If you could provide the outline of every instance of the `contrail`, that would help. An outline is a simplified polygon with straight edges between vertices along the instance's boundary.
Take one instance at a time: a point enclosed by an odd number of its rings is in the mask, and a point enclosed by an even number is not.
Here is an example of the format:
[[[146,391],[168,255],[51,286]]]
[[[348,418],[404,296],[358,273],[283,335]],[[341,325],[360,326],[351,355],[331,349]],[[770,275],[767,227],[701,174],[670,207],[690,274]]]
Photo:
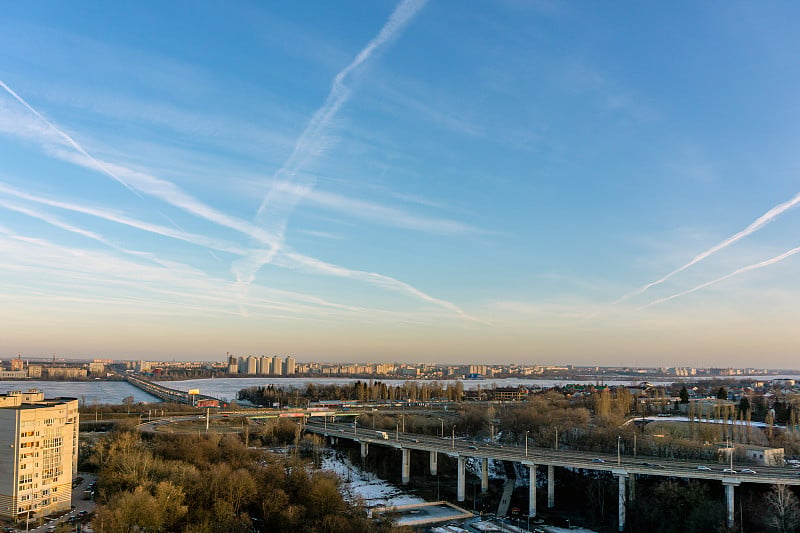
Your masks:
[[[179,229],[175,229],[127,217],[114,211],[80,205],[37,196],[16,189],[0,181],[0,194],[8,194],[22,199],[65,210],[92,216],[155,234],[180,240],[214,250],[240,255],[245,255],[249,252],[243,248],[221,240],[211,238],[204,235],[190,233]]]
[[[103,172],[121,184],[140,198],[142,198],[141,194],[137,191],[125,180],[109,170],[104,164],[91,155],[76,141],[72,137],[49,121],[0,79],[0,86],[15,99],[62,138],[66,143],[91,161]]]
[[[305,129],[298,138],[290,155],[282,166],[273,176],[273,186],[262,202],[257,212],[256,221],[266,226],[265,217],[269,215],[276,221],[277,228],[270,231],[280,241],[272,250],[252,255],[237,262],[236,275],[241,284],[246,285],[253,280],[257,271],[266,264],[274,260],[285,234],[286,222],[291,211],[299,200],[311,190],[310,185],[295,185],[298,173],[308,161],[323,152],[326,138],[326,132],[338,112],[351,96],[351,89],[345,84],[345,80],[360,69],[377,51],[399,35],[414,17],[426,4],[426,0],[404,0],[398,6],[380,31],[357,55],[354,60],[336,75],[326,100],[314,114]],[[344,277],[360,279],[374,285],[409,294],[428,302],[445,308],[463,318],[475,320],[453,303],[435,298],[407,284],[386,276],[346,269],[284,251],[282,256],[317,271]],[[284,200],[279,202],[279,213],[274,210],[275,199]]]
[[[297,174],[306,162],[323,151],[324,147],[325,132],[340,109],[350,97],[352,91],[344,83],[346,78],[366,63],[377,50],[395,38],[424,6],[427,0],[404,0],[397,7],[379,33],[357,55],[354,60],[338,73],[334,79],[331,89],[324,103],[314,114],[305,129],[296,141],[292,152],[284,164],[273,176],[274,181],[284,180],[293,183]],[[257,213],[257,219],[263,219],[264,213],[276,194],[281,193],[285,194],[285,191],[276,191],[274,187],[263,199]],[[289,211],[300,198],[295,196],[289,199]],[[285,220],[278,222],[282,234],[285,224]]]
[[[48,120],[4,83],[0,79],[0,86],[53,131],[75,151],[52,149],[53,155],[59,159],[103,173],[123,185],[143,200],[141,193],[151,196],[193,215],[243,233],[263,244],[274,247],[280,244],[277,239],[250,222],[235,218],[219,211],[198,200],[173,183],[149,174],[99,160],[87,152],[79,143]],[[170,219],[162,213],[158,213],[165,218]]]
[[[448,301],[433,297],[410,285],[394,278],[377,273],[353,270],[321,261],[298,253],[287,252],[282,255],[282,259],[288,260],[303,268],[313,272],[339,277],[359,280],[400,293],[414,296],[422,300],[446,309],[467,320],[478,322],[482,321],[468,314],[458,306]]]
[[[781,214],[800,203],[800,192],[795,197],[788,201],[777,205],[758,218],[744,229],[721,242],[709,249],[694,257],[691,261],[676,269],[661,278],[619,298],[612,304],[617,304],[629,298],[643,293],[653,286],[663,283],[675,275],[687,269],[697,263],[743,238],[757,231]]]
[[[769,266],[784,260],[800,252],[800,247],[796,247],[770,259],[738,269],[722,277],[704,283],[695,287],[668,297],[654,301],[640,308],[641,310],[681,297],[726,280],[743,273]]]

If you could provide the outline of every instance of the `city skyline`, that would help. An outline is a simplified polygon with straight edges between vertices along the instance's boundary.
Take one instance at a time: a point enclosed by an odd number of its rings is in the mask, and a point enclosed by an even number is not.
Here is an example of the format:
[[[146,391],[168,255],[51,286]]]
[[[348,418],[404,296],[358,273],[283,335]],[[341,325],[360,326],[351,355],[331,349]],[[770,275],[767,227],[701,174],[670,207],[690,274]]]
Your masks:
[[[791,22],[800,10],[795,4],[655,5],[502,1],[474,4],[408,0],[277,5],[196,3],[72,6],[54,2],[5,6],[0,28],[0,289],[3,299],[0,351],[13,354],[129,358],[220,359],[223,354],[278,353],[302,359],[600,365],[793,368],[800,343],[796,225],[800,200],[796,160],[798,68],[792,61],[800,47]]]

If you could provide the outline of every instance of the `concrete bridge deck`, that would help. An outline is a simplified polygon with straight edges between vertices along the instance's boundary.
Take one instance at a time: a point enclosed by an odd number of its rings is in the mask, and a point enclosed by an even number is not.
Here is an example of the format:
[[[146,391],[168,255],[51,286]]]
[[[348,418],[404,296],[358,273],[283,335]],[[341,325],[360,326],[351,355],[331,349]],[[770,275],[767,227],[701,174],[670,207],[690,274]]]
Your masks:
[[[619,530],[624,531],[628,479],[640,475],[713,480],[721,482],[725,486],[728,526],[732,527],[734,520],[734,488],[743,483],[754,483],[800,485],[800,472],[790,467],[752,467],[753,473],[742,472],[742,468],[734,464],[734,471],[728,471],[729,465],[712,462],[670,459],[552,449],[530,446],[506,446],[495,443],[480,443],[450,436],[435,436],[389,431],[379,431],[355,425],[315,420],[305,425],[305,430],[328,437],[349,439],[360,443],[362,455],[367,455],[370,444],[393,447],[402,450],[402,479],[405,484],[410,480],[410,452],[429,452],[431,474],[436,475],[437,454],[442,453],[458,459],[457,501],[465,501],[465,482],[464,459],[468,457],[480,459],[482,464],[481,481],[482,491],[488,488],[488,460],[492,459],[518,462],[528,466],[531,477],[529,501],[529,516],[536,516],[535,478],[539,466],[547,466],[548,507],[553,507],[555,495],[553,471],[555,467],[576,468],[610,472],[619,479]]]

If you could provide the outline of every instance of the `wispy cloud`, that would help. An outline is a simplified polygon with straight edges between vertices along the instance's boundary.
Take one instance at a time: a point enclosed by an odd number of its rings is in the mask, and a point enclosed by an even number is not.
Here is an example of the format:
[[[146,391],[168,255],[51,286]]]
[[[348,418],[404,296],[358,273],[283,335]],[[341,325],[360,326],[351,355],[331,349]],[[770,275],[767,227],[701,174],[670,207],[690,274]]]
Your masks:
[[[69,135],[49,121],[0,79],[0,86],[9,94],[22,105],[40,120],[60,138],[63,143],[72,148],[89,160],[97,170],[111,177],[136,194],[139,195],[126,181],[113,173],[100,162],[91,155],[78,143]]]
[[[694,257],[691,261],[674,270],[657,280],[647,284],[634,291],[624,295],[612,303],[617,304],[632,297],[639,295],[651,288],[664,282],[717,252],[746,237],[757,231],[783,213],[800,203],[800,194],[798,194],[790,200],[775,206],[754,221],[744,229]]]
[[[158,265],[144,264],[96,250],[83,250],[56,244],[45,239],[31,237],[16,233],[7,228],[0,227],[0,257],[15,259],[11,261],[0,260],[0,271],[17,273],[0,281],[0,287],[8,287],[19,293],[49,295],[55,297],[83,297],[89,293],[98,298],[112,298],[121,303],[128,301],[150,301],[154,309],[166,306],[179,313],[182,307],[233,312],[237,307],[230,297],[232,282],[213,277],[181,263],[167,262]],[[251,310],[276,310],[283,313],[323,315],[330,309],[360,313],[366,309],[333,302],[311,295],[262,287],[257,287],[248,303]],[[31,283],[26,285],[25,279],[30,279]],[[115,296],[103,296],[107,293]]]
[[[414,214],[395,208],[363,200],[351,198],[338,194],[300,186],[287,182],[275,183],[275,189],[283,191],[291,195],[303,196],[305,201],[321,207],[343,213],[353,217],[365,219],[389,226],[441,234],[448,234],[483,233],[478,229],[457,221]]]
[[[101,160],[91,154],[68,134],[48,120],[4,83],[0,79],[0,86],[39,120],[46,125],[48,130],[55,134],[61,145],[66,146],[69,150],[50,145],[54,137],[43,130],[37,139],[43,143],[52,155],[60,159],[104,174],[119,182],[139,196],[146,194],[193,215],[245,234],[265,245],[274,245],[276,241],[275,237],[249,222],[226,214],[200,201],[173,183],[150,174]]]
[[[378,34],[356,55],[355,59],[335,76],[331,89],[324,103],[314,114],[305,129],[298,138],[289,157],[273,177],[276,183],[286,181],[294,183],[300,170],[311,160],[323,153],[330,142],[329,135],[330,126],[341,108],[350,98],[352,90],[346,83],[347,79],[360,71],[369,59],[398,36],[425,4],[427,0],[402,0]],[[287,200],[292,206],[303,197],[296,194],[286,195],[286,189],[281,190],[273,187],[263,200],[258,210],[256,218],[263,224],[271,223],[275,225],[275,232],[279,235],[284,235],[287,213],[285,208]],[[271,212],[277,198],[281,199],[281,218],[275,220]],[[297,193],[308,192],[306,188],[293,189]],[[267,221],[268,216],[273,220]]]
[[[373,285],[382,287],[392,291],[412,296],[452,312],[462,318],[476,322],[480,320],[468,314],[458,306],[448,301],[434,297],[408,284],[388,276],[376,273],[349,269],[300,254],[291,252],[280,255],[280,261],[286,260],[298,267],[311,272],[338,277],[363,281]]]
[[[94,155],[71,136],[57,126],[0,80],[0,87],[39,121],[30,120],[28,128],[15,122],[15,130],[8,132],[36,139],[41,143],[47,152],[58,159],[90,169],[112,178],[140,197],[147,195],[192,215],[246,235],[268,249],[248,248],[180,230],[139,220],[115,212],[34,196],[0,183],[0,191],[33,202],[94,216],[142,230],[242,256],[231,266],[238,279],[233,288],[252,282],[258,270],[282,254],[286,220],[299,199],[313,191],[310,184],[304,184],[297,178],[300,171],[308,162],[327,149],[330,138],[329,131],[338,112],[350,97],[351,91],[346,82],[360,71],[369,60],[401,32],[425,4],[425,0],[404,0],[395,10],[377,36],[335,77],[331,90],[322,107],[314,114],[305,130],[295,143],[291,154],[283,166],[275,175],[275,183],[291,183],[291,187],[277,186],[265,197],[259,209],[255,224],[229,215],[202,202],[173,183],[148,173],[106,161]],[[433,297],[405,283],[388,276],[348,269],[297,254],[285,249],[293,257],[280,263],[285,266],[364,281],[369,284],[409,295],[448,310],[462,317],[472,319],[455,304]],[[316,202],[334,209],[359,208],[372,217],[387,220],[394,218],[397,226],[421,229],[427,225],[427,229],[447,233],[474,231],[467,226],[453,221],[414,217],[397,210],[365,202],[355,203],[337,195],[320,193],[314,195]],[[81,228],[61,222],[40,212],[29,210],[28,214],[56,224],[69,231],[80,232]],[[275,222],[271,231],[267,230],[269,219]],[[92,234],[96,241],[103,238],[97,234]]]
[[[652,302],[640,308],[642,310],[659,304],[664,303],[695,292],[747,272],[763,268],[780,262],[800,252],[800,247],[796,247],[767,260],[740,268],[724,276],[704,283],[687,290],[681,292]]]
[[[200,234],[195,234],[170,227],[151,223],[135,219],[111,210],[88,206],[47,198],[22,191],[0,182],[0,192],[9,195],[26,200],[69,211],[88,215],[158,235],[179,240],[214,250],[231,253],[238,255],[245,255],[249,250],[225,241],[208,237]]]
[[[325,151],[331,141],[329,133],[330,127],[340,109],[350,98],[352,90],[346,83],[347,79],[359,72],[372,56],[398,36],[425,4],[426,0],[402,0],[381,30],[357,55],[354,60],[335,76],[331,89],[324,103],[314,114],[305,129],[298,138],[290,155],[284,164],[273,176],[273,185],[258,209],[256,220],[281,240],[284,236],[288,217],[297,202],[311,193],[313,185],[308,182],[298,183],[299,174],[306,164]],[[379,274],[347,269],[285,250],[280,256],[276,253],[259,253],[238,261],[236,267],[240,282],[248,283],[253,280],[257,271],[266,264],[280,258],[314,272],[360,280],[395,291],[402,292],[449,310],[464,318],[475,320],[454,304],[431,296],[407,284],[390,277]],[[316,200],[330,205],[343,202],[341,198],[317,193]]]

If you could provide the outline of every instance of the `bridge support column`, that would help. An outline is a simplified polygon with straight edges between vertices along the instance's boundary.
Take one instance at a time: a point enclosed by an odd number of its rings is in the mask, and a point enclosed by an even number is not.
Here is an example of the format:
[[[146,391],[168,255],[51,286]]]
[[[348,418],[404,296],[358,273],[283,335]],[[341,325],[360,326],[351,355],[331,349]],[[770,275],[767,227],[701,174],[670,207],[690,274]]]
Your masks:
[[[555,492],[554,465],[548,465],[547,470],[548,479],[547,477],[548,500],[548,508],[553,508],[555,505]]]
[[[623,532],[626,526],[626,498],[627,474],[617,473],[618,481],[618,531]]]
[[[367,442],[361,442],[360,445],[361,457],[364,458],[368,455],[368,451],[369,443]]]
[[[632,502],[635,501],[636,491],[636,474],[630,473],[628,479],[628,501]]]
[[[435,451],[430,451],[430,474],[434,476],[437,475],[438,469],[438,453]]]
[[[465,458],[460,456],[459,456],[457,460],[458,461],[457,474],[457,501],[461,502],[465,501]]]
[[[536,506],[536,464],[528,464],[530,477],[529,486],[529,517],[535,517],[537,513]]]
[[[411,449],[407,448],[401,448],[402,456],[402,484],[408,484],[410,480],[410,457]]]
[[[481,465],[481,492],[484,493],[488,491],[489,484],[488,481],[488,458],[482,458]]]
[[[740,481],[736,479],[723,479],[723,484],[725,488],[727,518],[727,524],[728,528],[733,528],[735,523],[734,491],[734,487],[739,486]]]

